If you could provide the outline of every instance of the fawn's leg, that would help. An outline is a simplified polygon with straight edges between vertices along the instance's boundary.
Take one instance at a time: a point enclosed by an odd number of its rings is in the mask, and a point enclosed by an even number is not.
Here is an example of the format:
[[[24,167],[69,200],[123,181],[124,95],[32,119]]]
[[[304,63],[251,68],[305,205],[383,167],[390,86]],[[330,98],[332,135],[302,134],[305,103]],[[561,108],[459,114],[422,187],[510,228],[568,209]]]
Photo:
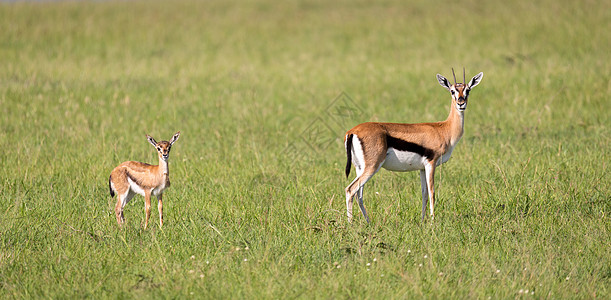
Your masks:
[[[162,199],[162,195],[161,193],[157,196],[158,200],[158,208],[160,224],[159,226],[162,227],[163,225],[163,208]]]
[[[146,229],[148,225],[148,222],[150,217],[151,199],[151,193],[147,191],[146,193],[145,191],[145,214],[146,212],[145,224],[144,229]]]

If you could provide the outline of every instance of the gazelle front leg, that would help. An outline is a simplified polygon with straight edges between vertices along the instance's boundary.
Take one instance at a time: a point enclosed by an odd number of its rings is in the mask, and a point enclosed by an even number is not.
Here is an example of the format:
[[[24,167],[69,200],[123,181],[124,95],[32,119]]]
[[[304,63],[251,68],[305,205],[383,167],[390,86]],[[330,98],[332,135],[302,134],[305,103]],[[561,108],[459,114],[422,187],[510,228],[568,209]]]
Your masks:
[[[422,200],[422,211],[421,220],[424,221],[425,214],[426,210],[426,206],[428,199],[428,187],[426,173],[424,169],[420,171],[421,186]]]
[[[161,193],[157,196],[158,200],[158,208],[160,224],[159,226],[162,227],[163,225],[163,212],[162,197],[162,193]]]
[[[146,229],[148,225],[148,222],[150,217],[151,199],[151,192],[149,191],[145,191],[145,213],[146,215],[144,229]]]
[[[437,160],[433,160],[425,164],[425,171],[427,187],[428,187],[429,204],[431,220],[434,220],[434,204],[435,200],[434,189],[434,174]],[[423,213],[424,211],[424,206],[423,208]]]

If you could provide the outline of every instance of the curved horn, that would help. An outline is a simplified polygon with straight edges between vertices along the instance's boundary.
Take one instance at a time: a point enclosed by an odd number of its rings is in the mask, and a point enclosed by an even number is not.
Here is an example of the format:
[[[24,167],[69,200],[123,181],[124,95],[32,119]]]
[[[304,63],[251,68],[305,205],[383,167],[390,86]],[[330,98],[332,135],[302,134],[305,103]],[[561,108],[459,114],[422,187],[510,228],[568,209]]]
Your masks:
[[[452,70],[452,71],[454,79],[455,84],[456,86],[456,79],[453,67]]]
[[[463,84],[466,85],[465,69],[463,66]]]

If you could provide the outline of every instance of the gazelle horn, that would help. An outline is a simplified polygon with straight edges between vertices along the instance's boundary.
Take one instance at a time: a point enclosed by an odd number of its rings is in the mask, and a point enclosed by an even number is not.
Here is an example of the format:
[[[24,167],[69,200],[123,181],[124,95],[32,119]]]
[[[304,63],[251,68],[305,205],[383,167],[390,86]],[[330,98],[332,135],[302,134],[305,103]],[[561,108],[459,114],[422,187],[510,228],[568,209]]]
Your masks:
[[[466,85],[465,69],[463,66],[463,84]]]
[[[453,67],[452,70],[455,84],[456,86],[456,79]]]

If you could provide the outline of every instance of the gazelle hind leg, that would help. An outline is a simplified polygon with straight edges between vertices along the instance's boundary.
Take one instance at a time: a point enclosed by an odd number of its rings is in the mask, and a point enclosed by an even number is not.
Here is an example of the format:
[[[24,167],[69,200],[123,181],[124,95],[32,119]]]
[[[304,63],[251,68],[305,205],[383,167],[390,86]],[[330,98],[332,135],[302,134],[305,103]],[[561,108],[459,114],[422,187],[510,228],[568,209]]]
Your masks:
[[[359,206],[361,211],[367,222],[368,224],[370,221],[370,220],[366,211],[363,200],[363,186],[361,186],[358,190],[357,194],[359,202]]]
[[[384,162],[386,153],[371,154],[378,157],[370,157],[374,160],[366,160],[365,157],[362,146],[358,137],[355,134],[353,138],[352,157],[352,161],[356,168],[357,176],[346,189],[346,198],[348,221],[351,222],[352,216],[352,201],[355,195],[358,193],[360,211],[369,223],[369,219],[367,215],[363,201],[363,187],[368,180],[378,172]]]
[[[358,188],[356,197],[357,195],[360,210],[363,215],[369,224],[369,220],[364,204],[363,199],[363,195],[364,185],[361,185],[359,189]],[[359,165],[360,166],[356,168],[356,172],[358,178],[359,177],[363,174],[363,168]]]
[[[364,186],[377,172],[380,168],[381,164],[380,164],[374,168],[368,168],[349,185],[346,189],[347,204],[349,204],[348,209],[348,218],[351,222],[352,212],[352,199],[356,194],[360,192],[359,199],[359,206],[365,218],[369,223],[369,219],[366,212],[364,204],[362,200],[362,191]]]
[[[352,151],[351,149],[352,162],[351,163],[355,166],[356,176],[354,180],[347,186],[345,190],[346,194],[346,202],[347,214],[348,222],[351,222],[353,216],[352,213],[353,203],[353,199],[355,195],[351,188],[357,181],[363,173],[363,168],[364,158],[362,154],[361,147],[358,143],[358,136],[353,139]],[[359,146],[358,150],[354,148]]]
[[[123,210],[122,203],[122,195],[118,194],[120,195],[117,195],[117,199],[115,207],[115,214],[117,222],[119,226],[124,222]]]
[[[351,186],[357,181],[359,177],[358,176],[346,187],[345,191],[346,195],[346,205],[348,222],[351,222],[352,218],[352,214],[353,200],[354,195],[351,191]]]
[[[115,213],[117,220],[118,224],[121,225],[125,222],[124,213],[123,213],[125,205],[132,199],[135,194],[129,189],[123,193],[117,194],[117,202],[115,206]]]

